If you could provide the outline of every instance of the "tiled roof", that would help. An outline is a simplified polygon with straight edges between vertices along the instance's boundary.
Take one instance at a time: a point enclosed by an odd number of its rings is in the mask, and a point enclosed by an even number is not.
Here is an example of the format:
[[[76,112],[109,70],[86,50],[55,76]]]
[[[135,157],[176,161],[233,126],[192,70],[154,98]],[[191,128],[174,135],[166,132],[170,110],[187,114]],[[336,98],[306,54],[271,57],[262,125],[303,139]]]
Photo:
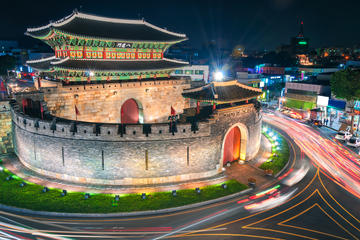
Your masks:
[[[186,40],[187,38],[185,34],[175,33],[153,25],[143,20],[131,20],[111,18],[104,17],[76,12],[60,20],[38,28],[28,28],[26,34],[35,37],[42,37],[47,35],[54,28],[66,33],[79,36],[127,41],[145,41],[172,42]]]
[[[89,71],[105,71],[118,72],[141,71],[161,70],[170,69],[174,69],[186,66],[189,63],[180,61],[168,59],[148,60],[126,60],[118,61],[120,60],[84,59],[71,59],[67,58],[61,60],[54,58],[48,60],[46,59],[38,61],[26,62],[29,66],[39,70],[49,70],[54,68],[67,69]]]
[[[231,81],[225,82],[213,82],[204,86],[197,88],[184,90],[182,94],[184,97],[189,98],[195,99],[199,101],[214,101],[220,103],[233,102],[242,101],[254,98],[258,96],[262,93],[261,89],[250,87],[240,83],[235,80]]]

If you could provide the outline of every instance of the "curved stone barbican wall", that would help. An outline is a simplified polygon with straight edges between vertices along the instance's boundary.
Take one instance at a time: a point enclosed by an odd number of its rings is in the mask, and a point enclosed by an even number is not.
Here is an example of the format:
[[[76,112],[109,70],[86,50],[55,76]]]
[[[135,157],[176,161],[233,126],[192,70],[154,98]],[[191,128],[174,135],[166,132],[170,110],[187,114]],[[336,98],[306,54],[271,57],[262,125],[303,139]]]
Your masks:
[[[78,121],[94,122],[121,123],[121,107],[125,101],[132,98],[142,104],[143,123],[154,123],[167,121],[170,112],[171,106],[176,110],[177,114],[182,113],[183,109],[189,107],[190,101],[182,97],[183,90],[190,87],[190,82],[186,79],[170,80],[136,81],[138,82],[115,83],[95,84],[80,86],[67,86],[52,88],[42,88],[44,95],[44,100],[47,104],[48,109],[52,115],[63,118],[76,120],[75,109],[75,104],[80,114],[76,117]]]
[[[259,110],[255,108],[253,104],[250,104],[223,109],[219,109],[214,117],[217,122],[213,125],[212,130],[214,135],[222,135],[222,143],[224,142],[226,135],[227,131],[233,127],[238,126],[241,132],[241,144],[246,144],[246,152],[244,157],[239,157],[243,160],[249,160],[253,158],[257,154],[260,147],[261,133],[262,120],[262,116]]]
[[[174,134],[170,133],[168,124],[151,124],[151,134],[143,134],[143,125],[126,125],[126,134],[121,135],[118,131],[118,124],[100,124],[98,134],[94,133],[94,124],[88,123],[77,123],[77,132],[74,133],[70,122],[58,122],[54,124],[48,121],[31,118],[20,113],[18,106],[12,105],[13,133],[15,151],[22,163],[29,168],[41,174],[75,182],[102,184],[133,185],[171,183],[210,177],[222,172],[222,143],[227,130],[235,124],[241,124],[246,127],[248,139],[246,159],[253,157],[258,151],[260,139],[261,116],[252,104],[219,111],[207,122],[199,122],[197,132],[191,131],[191,124],[177,124],[178,132]]]

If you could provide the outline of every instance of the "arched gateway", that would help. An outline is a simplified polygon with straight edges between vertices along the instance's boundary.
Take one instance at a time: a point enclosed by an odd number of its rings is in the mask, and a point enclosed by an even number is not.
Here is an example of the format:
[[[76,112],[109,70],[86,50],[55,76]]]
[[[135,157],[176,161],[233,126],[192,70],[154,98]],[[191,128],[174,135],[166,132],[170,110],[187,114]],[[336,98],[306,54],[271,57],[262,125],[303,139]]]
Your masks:
[[[240,124],[236,124],[230,128],[229,129],[225,135],[224,138],[222,146],[222,163],[223,165],[229,162],[231,162],[239,160],[245,160],[246,156],[246,150],[247,138],[248,132],[246,127]]]
[[[127,100],[123,103],[123,104],[121,108],[121,123],[130,124],[143,123],[143,112],[141,103],[132,98]]]
[[[240,156],[241,135],[240,129],[237,127],[233,127],[227,135],[225,139],[224,147],[223,160],[223,164],[225,164],[228,162],[230,162],[238,160]]]

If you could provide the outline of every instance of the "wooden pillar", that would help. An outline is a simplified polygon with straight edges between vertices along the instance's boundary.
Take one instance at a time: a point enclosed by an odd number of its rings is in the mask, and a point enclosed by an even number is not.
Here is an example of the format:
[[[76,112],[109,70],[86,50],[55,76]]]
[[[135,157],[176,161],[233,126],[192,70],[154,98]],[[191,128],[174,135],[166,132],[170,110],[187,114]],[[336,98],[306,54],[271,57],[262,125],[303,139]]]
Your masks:
[[[25,112],[25,108],[27,101],[26,103],[26,99],[22,99],[22,102],[23,114],[27,114]]]
[[[200,112],[200,103],[201,102],[197,101],[196,114],[199,114]]]
[[[41,118],[43,121],[44,117],[44,111],[43,106],[40,101],[40,106]]]

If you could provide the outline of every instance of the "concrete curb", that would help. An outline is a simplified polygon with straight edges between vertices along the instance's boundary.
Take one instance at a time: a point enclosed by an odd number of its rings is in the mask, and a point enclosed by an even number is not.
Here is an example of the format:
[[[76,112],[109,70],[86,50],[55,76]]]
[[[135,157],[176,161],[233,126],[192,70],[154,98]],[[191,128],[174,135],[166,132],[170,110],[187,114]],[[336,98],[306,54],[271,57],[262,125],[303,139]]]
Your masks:
[[[336,132],[340,131],[338,130],[337,130],[334,128],[324,125],[323,126],[325,127]]]
[[[26,209],[9,206],[0,204],[0,209],[3,210],[19,213],[33,215],[47,216],[62,217],[123,217],[144,216],[155,215],[159,214],[170,213],[186,210],[197,207],[199,207],[219,202],[224,201],[244,195],[254,190],[252,187],[247,189],[240,192],[229,195],[223,197],[210,200],[193,204],[178,207],[156,210],[131,212],[109,213],[105,214],[97,213],[67,213],[55,212],[37,211]]]

